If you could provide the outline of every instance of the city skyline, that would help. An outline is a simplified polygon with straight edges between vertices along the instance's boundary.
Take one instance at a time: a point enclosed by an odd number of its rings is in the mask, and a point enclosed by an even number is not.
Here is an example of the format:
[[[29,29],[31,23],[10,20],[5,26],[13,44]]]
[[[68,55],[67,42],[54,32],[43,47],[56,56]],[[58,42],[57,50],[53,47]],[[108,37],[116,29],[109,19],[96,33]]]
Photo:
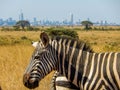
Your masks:
[[[25,19],[32,21],[33,21],[33,18],[37,18],[37,20],[41,20],[58,21],[62,21],[66,19],[69,20],[70,18],[70,14],[71,12],[74,16],[74,21],[78,21],[80,19],[81,21],[86,20],[89,18],[90,20],[95,22],[98,21],[108,21],[108,22],[120,24],[120,14],[119,10],[120,6],[120,0],[62,0],[58,1],[54,0],[50,1],[51,0],[34,0],[36,1],[30,0],[1,0],[0,7],[0,18],[4,19],[4,20],[10,17],[14,18],[15,20],[19,20],[20,17],[17,16],[21,13],[21,10],[24,14]]]
[[[5,20],[4,21],[1,17],[0,20],[0,26],[14,26],[15,25],[17,21],[25,20],[29,21],[32,26],[60,26],[64,25],[69,26],[77,25],[81,25],[82,20],[80,19],[79,18],[76,22],[74,19],[74,16],[71,12],[69,18],[70,19],[64,19],[63,21],[53,20],[47,20],[49,19],[45,20],[41,20],[36,18],[37,17],[31,18],[34,20],[32,21],[25,19],[24,14],[21,10],[21,12],[18,16],[19,16],[19,20],[15,20],[11,17]],[[120,24],[115,23],[111,22],[107,22],[106,20],[102,21],[104,20],[98,21],[91,21],[90,18],[88,18],[85,20],[92,22],[95,26],[98,25],[96,26],[110,25],[120,25]],[[85,21],[84,19],[83,21]]]

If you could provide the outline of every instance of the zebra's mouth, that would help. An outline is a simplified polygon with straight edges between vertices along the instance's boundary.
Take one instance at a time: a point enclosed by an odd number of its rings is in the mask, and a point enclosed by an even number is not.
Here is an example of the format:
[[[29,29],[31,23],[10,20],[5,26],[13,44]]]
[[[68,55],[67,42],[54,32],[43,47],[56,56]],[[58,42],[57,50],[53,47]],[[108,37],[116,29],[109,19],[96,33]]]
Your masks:
[[[30,81],[24,82],[24,84],[25,86],[30,89],[33,89],[39,86],[39,81],[37,80],[32,81],[34,80],[32,80],[28,80]]]
[[[28,88],[31,89],[33,89],[39,86],[39,80],[34,78],[30,78],[29,74],[25,74],[23,80],[24,85]]]

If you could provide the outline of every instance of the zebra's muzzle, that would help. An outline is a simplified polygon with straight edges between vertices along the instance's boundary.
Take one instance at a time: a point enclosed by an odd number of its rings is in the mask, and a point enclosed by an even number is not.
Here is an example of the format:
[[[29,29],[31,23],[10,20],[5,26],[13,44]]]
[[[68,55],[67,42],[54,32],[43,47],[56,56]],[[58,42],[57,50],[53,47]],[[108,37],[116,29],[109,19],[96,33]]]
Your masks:
[[[23,82],[26,87],[30,89],[33,89],[39,86],[39,81],[37,79],[31,78],[29,74],[25,74],[23,77]]]

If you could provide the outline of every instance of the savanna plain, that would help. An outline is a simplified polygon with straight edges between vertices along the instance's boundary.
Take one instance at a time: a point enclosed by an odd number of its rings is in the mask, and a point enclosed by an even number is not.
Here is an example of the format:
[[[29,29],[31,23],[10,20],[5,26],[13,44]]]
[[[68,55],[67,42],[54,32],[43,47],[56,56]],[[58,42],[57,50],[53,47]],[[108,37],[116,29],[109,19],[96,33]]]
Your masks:
[[[3,90],[30,90],[24,86],[22,81],[24,72],[28,64],[33,51],[34,51],[34,47],[32,47],[31,42],[32,41],[38,41],[39,39],[40,31],[0,31],[0,85],[2,89]],[[88,43],[92,47],[95,52],[120,52],[120,31],[113,31],[110,30],[106,31],[77,31],[78,34],[80,39]],[[39,87],[34,90],[49,90],[50,88],[50,83],[52,78],[53,72],[48,75],[39,83]]]

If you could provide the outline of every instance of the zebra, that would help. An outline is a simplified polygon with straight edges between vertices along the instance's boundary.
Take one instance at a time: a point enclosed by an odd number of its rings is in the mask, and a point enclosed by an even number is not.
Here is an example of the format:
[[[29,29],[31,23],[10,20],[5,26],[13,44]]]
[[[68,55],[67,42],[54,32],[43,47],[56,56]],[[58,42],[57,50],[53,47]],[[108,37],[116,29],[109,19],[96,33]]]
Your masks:
[[[42,79],[49,73],[53,70],[55,70],[59,72],[59,73],[63,75],[71,82],[82,90],[120,90],[120,53],[118,52],[113,52],[97,53],[93,53],[89,51],[86,51],[82,49],[77,48],[77,46],[80,46],[79,43],[82,43],[82,47],[84,44],[84,48],[88,48],[85,42],[78,42],[77,40],[73,42],[71,41],[73,40],[63,39],[59,37],[53,38],[49,38],[47,34],[44,32],[40,34],[40,40],[37,45],[35,51],[34,51],[30,60],[30,63],[27,68],[23,76],[23,82],[25,86],[32,89],[33,88],[35,88],[39,86],[39,81]]]
[[[60,72],[55,71],[55,72],[52,78],[51,83],[51,88],[50,86],[51,90],[79,90],[81,89],[77,87],[69,81],[68,81],[66,77],[60,74],[58,73]],[[94,51],[90,48],[86,48],[88,49],[84,48],[84,43],[82,46],[82,42],[79,48],[79,49],[83,49],[84,50],[85,49],[91,52],[92,52]],[[37,46],[38,42],[36,42],[32,41],[32,46],[35,47]],[[69,39],[75,39],[71,37],[72,38],[69,37]]]
[[[54,74],[51,81],[51,87],[50,86],[51,90],[80,90],[80,88],[77,87],[69,81],[67,79],[66,77],[60,74],[57,71]],[[33,47],[36,47],[37,44],[38,44],[38,42],[34,42],[34,41],[32,41],[32,45]],[[84,43],[83,46],[81,45],[79,48],[83,49],[83,50],[86,48],[83,48],[84,47]],[[87,49],[88,51],[93,52],[93,50],[92,49]],[[81,46],[82,46],[82,47]]]

